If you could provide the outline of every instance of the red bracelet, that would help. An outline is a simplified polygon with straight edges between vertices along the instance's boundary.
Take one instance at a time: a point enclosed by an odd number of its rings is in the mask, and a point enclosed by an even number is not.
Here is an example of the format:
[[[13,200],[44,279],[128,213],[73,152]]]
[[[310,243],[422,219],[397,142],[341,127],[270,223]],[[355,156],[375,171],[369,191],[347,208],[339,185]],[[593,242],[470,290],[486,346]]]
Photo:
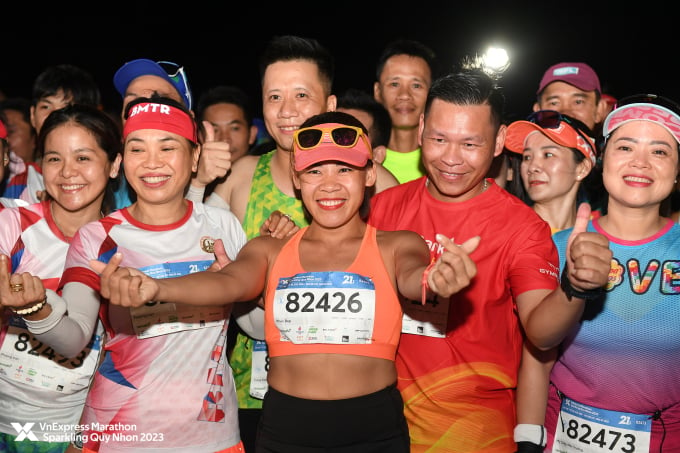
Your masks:
[[[434,265],[435,265],[436,261],[433,256],[430,264],[426,268],[423,273],[421,281],[422,292],[421,295],[421,301],[422,305],[426,305],[427,296],[427,292],[430,288],[427,280],[430,272]]]

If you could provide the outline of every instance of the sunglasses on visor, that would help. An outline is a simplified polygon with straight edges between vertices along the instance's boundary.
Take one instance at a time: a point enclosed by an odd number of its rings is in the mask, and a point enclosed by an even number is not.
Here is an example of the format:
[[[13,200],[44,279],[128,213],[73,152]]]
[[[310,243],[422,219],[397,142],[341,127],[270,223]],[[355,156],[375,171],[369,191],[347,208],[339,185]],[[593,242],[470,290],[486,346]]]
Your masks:
[[[534,123],[545,129],[555,129],[560,126],[561,122],[565,122],[574,129],[579,136],[585,140],[595,157],[597,154],[596,150],[591,143],[593,134],[590,129],[585,124],[578,120],[562,114],[556,111],[550,110],[542,110],[532,113],[527,119],[527,121]]]
[[[616,104],[615,109],[629,104],[646,103],[656,105],[667,109],[680,116],[680,105],[677,103],[667,98],[653,94],[638,94],[621,98]]]
[[[360,137],[365,137],[363,130],[360,128],[352,126],[337,126],[333,127],[310,127],[297,130],[294,134],[294,141],[300,150],[310,150],[315,148],[322,143],[324,135],[329,136],[333,143],[339,147],[350,148],[356,145]]]
[[[181,82],[181,84],[184,88],[184,95],[189,102],[188,108],[191,108],[192,100],[191,92],[189,88],[187,77],[183,67],[173,62],[167,61],[158,61],[157,63],[168,75],[173,81],[177,82]]]

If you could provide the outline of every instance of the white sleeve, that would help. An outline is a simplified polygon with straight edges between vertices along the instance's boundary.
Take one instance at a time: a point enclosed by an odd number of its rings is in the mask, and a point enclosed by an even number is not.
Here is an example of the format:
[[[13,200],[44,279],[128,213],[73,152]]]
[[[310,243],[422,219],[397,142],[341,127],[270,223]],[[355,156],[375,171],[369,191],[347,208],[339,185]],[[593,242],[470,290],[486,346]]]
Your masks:
[[[195,203],[203,203],[203,199],[205,191],[205,188],[196,188],[190,184],[187,192],[185,198]]]
[[[248,303],[238,303],[233,304],[232,315],[241,329],[249,336],[257,340],[265,341],[265,334],[264,309],[254,304]]]
[[[220,196],[213,192],[208,197],[205,202],[206,205],[217,207],[230,211],[230,205]]]
[[[46,290],[47,300],[53,310],[47,318],[36,321],[25,320],[28,330],[39,340],[51,346],[55,351],[69,358],[77,355],[87,346],[96,328],[100,303],[99,293],[88,286],[81,283],[72,282],[65,285],[61,297],[55,292],[51,290]]]

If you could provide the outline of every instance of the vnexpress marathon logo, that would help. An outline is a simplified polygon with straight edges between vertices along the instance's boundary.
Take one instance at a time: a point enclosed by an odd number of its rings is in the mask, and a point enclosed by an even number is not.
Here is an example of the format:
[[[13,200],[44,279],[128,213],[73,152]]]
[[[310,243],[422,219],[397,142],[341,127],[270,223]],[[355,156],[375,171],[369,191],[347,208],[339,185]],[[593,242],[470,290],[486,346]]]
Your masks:
[[[95,442],[126,442],[130,443],[161,442],[165,440],[163,433],[155,433],[139,432],[136,424],[124,424],[120,423],[108,424],[94,423],[90,425],[51,423],[41,423],[37,424],[31,422],[23,424],[12,421],[11,425],[17,433],[16,441],[68,442],[79,441],[84,444],[89,440]],[[33,429],[39,432],[39,436],[34,433]]]
[[[12,422],[11,424],[18,434],[15,441],[31,440],[29,441],[38,441],[37,437],[31,430],[35,424],[30,422],[23,425],[19,423]]]

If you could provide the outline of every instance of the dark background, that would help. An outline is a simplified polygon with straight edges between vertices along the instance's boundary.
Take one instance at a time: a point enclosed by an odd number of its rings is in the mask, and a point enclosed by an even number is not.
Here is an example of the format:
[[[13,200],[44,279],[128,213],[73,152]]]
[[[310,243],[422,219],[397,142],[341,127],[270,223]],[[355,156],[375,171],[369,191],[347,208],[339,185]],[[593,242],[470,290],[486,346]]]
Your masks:
[[[553,63],[568,61],[586,61],[598,72],[605,91],[617,97],[643,92],[660,94],[679,101],[680,44],[677,15],[669,9],[673,3],[638,2],[630,8],[619,2],[579,2],[559,0],[536,2],[441,1],[413,0],[406,3],[366,0],[362,2],[290,2],[273,4],[260,2],[186,2],[177,4],[149,2],[113,3],[93,2],[69,9],[61,3],[58,16],[36,5],[32,12],[2,14],[3,39],[0,60],[0,89],[8,96],[30,96],[33,79],[48,65],[69,62],[89,70],[101,86],[104,106],[117,112],[120,108],[120,97],[113,87],[112,76],[124,62],[137,58],[174,61],[185,66],[195,99],[208,87],[219,84],[234,84],[243,88],[260,104],[257,58],[270,37],[281,34],[294,34],[316,38],[336,56],[335,93],[351,86],[372,91],[376,61],[381,50],[390,40],[403,37],[420,40],[434,49],[443,68],[451,68],[465,57],[483,53],[488,45],[504,46],[510,54],[511,63],[501,82],[506,91],[509,120],[529,114],[542,73]],[[70,11],[87,12],[102,9],[96,15],[64,15]],[[9,28],[21,33],[8,33]]]

